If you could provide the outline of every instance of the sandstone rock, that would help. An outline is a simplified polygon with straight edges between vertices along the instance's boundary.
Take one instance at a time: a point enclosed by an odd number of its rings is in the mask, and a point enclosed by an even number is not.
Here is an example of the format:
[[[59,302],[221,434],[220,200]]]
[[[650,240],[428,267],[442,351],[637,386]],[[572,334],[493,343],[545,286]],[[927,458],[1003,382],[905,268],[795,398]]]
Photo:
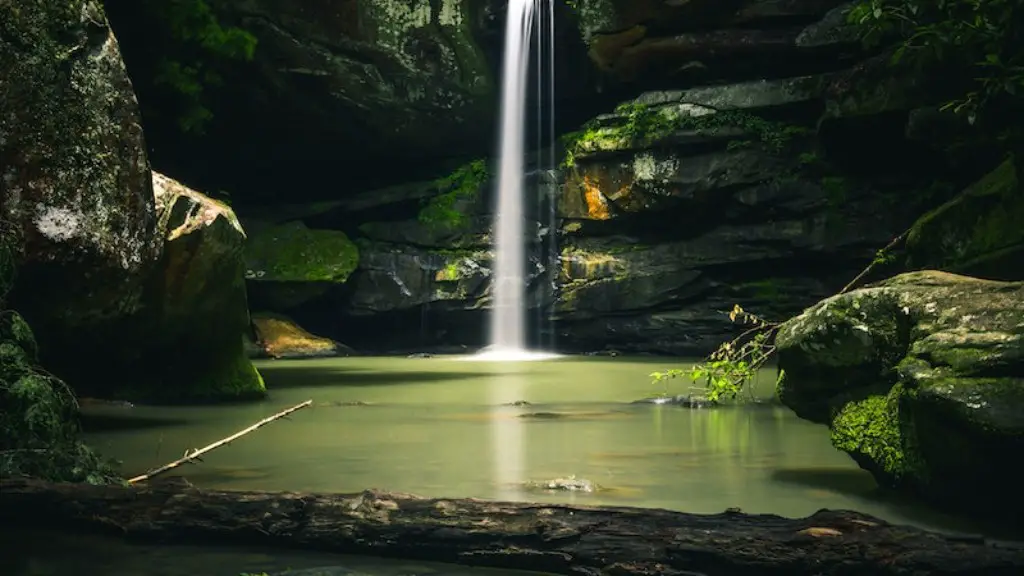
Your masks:
[[[781,401],[802,417],[831,426],[833,444],[848,453],[883,484],[922,494],[940,506],[988,516],[1014,517],[1024,511],[1024,499],[1017,488],[1015,464],[1024,451],[1024,284],[975,279],[932,270],[901,275],[859,290],[827,299],[782,325],[777,338],[780,369],[786,372],[778,390]]]
[[[965,190],[958,196],[921,217],[914,225],[906,243],[907,265],[912,268],[935,268],[1001,280],[1024,280],[1024,227],[1020,226],[1024,218],[1024,189],[1021,185],[1018,168],[1013,159],[1007,159],[991,172]]]
[[[247,358],[241,337],[248,329],[249,321],[243,259],[245,233],[229,206],[207,197],[163,175],[153,172],[153,186],[159,218],[158,229],[165,239],[161,263],[151,298],[160,309],[152,325],[160,327],[150,338],[150,356],[145,374],[133,386],[149,388],[134,391],[149,400],[184,401],[218,400],[262,397],[265,392],[263,380]]]
[[[289,318],[279,315],[262,313],[253,314],[252,318],[257,338],[257,344],[268,357],[281,359],[323,357],[328,356],[351,355],[351,350],[330,339],[311,334]]]
[[[145,292],[160,253],[151,181],[135,97],[115,40],[98,3],[88,0],[62,2],[32,2],[0,11],[0,178],[3,218],[12,222],[20,234],[23,246],[12,305],[22,311],[37,333],[46,365],[60,376],[74,375],[73,385],[85,387],[122,378],[111,371],[110,352],[116,350],[127,360],[137,350],[139,317],[145,305]]]

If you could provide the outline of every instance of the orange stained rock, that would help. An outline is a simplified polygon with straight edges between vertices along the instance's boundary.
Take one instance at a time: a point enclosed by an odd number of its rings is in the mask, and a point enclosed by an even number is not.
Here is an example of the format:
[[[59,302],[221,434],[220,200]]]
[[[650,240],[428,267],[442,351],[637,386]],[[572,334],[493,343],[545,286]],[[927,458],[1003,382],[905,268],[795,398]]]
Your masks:
[[[601,192],[594,178],[589,175],[583,175],[581,185],[583,190],[587,213],[589,218],[597,220],[609,220],[611,216],[607,200]]]
[[[253,315],[252,320],[256,330],[259,343],[270,356],[276,358],[297,354],[315,355],[333,352],[337,347],[333,340],[314,335],[305,330],[289,319],[282,317]]]

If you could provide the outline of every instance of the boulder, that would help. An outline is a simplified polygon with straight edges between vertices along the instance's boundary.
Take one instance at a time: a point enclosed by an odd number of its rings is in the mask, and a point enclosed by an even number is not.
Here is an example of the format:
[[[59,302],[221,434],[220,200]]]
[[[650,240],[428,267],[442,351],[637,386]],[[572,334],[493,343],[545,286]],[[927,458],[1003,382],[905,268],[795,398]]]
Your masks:
[[[135,96],[120,56],[119,49],[98,2],[88,0],[61,2],[30,2],[0,10],[0,182],[3,218],[12,223],[21,240],[17,283],[10,301],[34,327],[46,365],[55,373],[82,388],[128,376],[116,372],[110,357],[128,361],[138,357],[147,289],[160,256],[161,249],[150,174]]]
[[[1024,499],[1017,484],[1016,460],[1024,455],[1024,283],[991,281],[932,270],[904,274],[848,293],[826,299],[781,326],[777,338],[779,368],[785,372],[778,389],[780,399],[801,417],[830,426],[833,444],[874,475],[880,484],[918,493],[941,507],[992,517],[1012,518],[1024,512]]]
[[[242,335],[248,331],[249,319],[244,272],[245,234],[231,207],[203,195],[161,174],[153,172],[153,186],[159,218],[158,230],[165,240],[159,271],[152,286],[152,299],[156,306],[154,324],[159,330],[147,339],[152,348],[144,368],[145,372],[133,385],[146,388],[125,391],[133,397],[165,402],[227,400],[261,397],[266,393],[262,379],[249,360],[243,346]]]
[[[1020,226],[1024,218],[1024,189],[1021,185],[1018,166],[1012,158],[1004,161],[996,168],[951,200],[922,216],[913,226],[906,242],[907,266],[911,268],[933,268],[999,280],[1024,280],[1024,227]]]
[[[352,355],[350,349],[330,339],[311,334],[289,318],[277,314],[260,313],[251,315],[256,337],[256,343],[264,354],[270,358],[281,359],[324,357],[344,355]]]

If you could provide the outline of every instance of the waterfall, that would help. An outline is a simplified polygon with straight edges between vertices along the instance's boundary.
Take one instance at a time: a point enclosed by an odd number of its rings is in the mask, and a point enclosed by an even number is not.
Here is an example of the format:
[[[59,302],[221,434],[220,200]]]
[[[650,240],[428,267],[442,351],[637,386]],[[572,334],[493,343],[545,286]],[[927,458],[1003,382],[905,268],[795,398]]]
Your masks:
[[[499,163],[493,245],[495,254],[492,282],[493,300],[488,351],[480,355],[483,359],[506,360],[523,360],[549,356],[528,351],[526,333],[526,238],[524,232],[524,170],[527,85],[530,57],[530,41],[535,25],[538,30],[538,106],[542,108],[543,100],[541,93],[545,68],[542,58],[544,45],[542,0],[509,0],[504,51],[499,133]],[[549,18],[547,48],[553,55],[553,0],[546,0]],[[538,109],[538,128],[542,127],[543,117]],[[553,132],[553,110],[549,118]],[[553,77],[553,65],[546,71]],[[552,95],[554,82],[548,82]],[[538,165],[538,175],[543,166]]]

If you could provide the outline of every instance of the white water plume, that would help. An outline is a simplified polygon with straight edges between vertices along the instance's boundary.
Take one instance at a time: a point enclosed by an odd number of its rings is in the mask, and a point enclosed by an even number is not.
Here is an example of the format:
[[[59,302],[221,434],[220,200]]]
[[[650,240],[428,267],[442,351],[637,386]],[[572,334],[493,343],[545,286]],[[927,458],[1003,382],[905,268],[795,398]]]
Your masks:
[[[524,171],[526,104],[531,37],[535,22],[542,30],[540,3],[544,0],[510,0],[508,7],[504,53],[499,133],[500,141],[494,240],[495,260],[493,280],[493,306],[490,329],[490,346],[477,357],[482,360],[529,360],[552,356],[527,350],[526,325],[526,239],[524,235]],[[538,33],[538,86],[542,85],[543,67],[541,57],[543,44]],[[548,0],[550,19],[549,33],[553,36],[553,7]],[[549,41],[547,48],[553,52],[553,41]],[[548,73],[554,75],[552,65]],[[544,99],[538,99],[539,107]],[[541,117],[538,109],[538,124]]]

